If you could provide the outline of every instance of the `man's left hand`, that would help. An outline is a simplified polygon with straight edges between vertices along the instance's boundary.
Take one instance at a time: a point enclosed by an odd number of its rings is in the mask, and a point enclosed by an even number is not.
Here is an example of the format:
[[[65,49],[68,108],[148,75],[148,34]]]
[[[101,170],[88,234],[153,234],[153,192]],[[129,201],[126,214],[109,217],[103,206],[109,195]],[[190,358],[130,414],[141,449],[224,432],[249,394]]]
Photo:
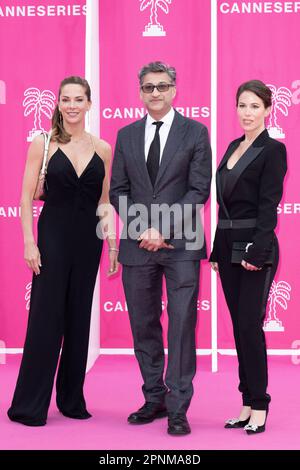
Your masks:
[[[152,228],[148,229],[142,233],[138,239],[138,241],[142,241],[139,245],[140,248],[143,248],[149,251],[153,251],[155,252],[162,248],[173,249],[174,249],[174,246],[165,242],[164,237],[155,228],[151,227]]]

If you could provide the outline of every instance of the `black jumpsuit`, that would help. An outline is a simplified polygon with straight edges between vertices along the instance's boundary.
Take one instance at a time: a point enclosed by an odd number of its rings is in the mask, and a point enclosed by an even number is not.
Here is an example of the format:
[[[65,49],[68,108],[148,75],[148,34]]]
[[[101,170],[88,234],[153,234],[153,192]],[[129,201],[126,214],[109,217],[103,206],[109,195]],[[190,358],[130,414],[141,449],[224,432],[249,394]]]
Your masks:
[[[95,213],[101,196],[105,170],[103,161],[95,152],[81,175],[78,176],[72,163],[59,147],[50,159],[47,172],[47,197],[38,222],[38,245],[41,255],[41,275],[33,275],[31,299],[27,332],[19,375],[11,407],[8,411],[8,415],[11,420],[34,426],[45,425],[61,346],[62,350],[56,381],[56,400],[59,410],[68,417],[83,419],[92,416],[87,412],[83,393],[89,336],[90,318],[93,294],[103,244],[96,234],[96,227],[99,220]]]

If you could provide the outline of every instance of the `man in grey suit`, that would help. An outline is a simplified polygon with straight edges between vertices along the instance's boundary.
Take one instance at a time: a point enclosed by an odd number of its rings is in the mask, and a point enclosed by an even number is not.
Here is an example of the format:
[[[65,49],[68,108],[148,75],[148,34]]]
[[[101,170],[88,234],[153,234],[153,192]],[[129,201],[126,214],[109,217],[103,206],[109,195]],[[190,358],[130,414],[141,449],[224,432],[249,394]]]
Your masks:
[[[142,68],[139,74],[140,96],[148,112],[144,118],[121,129],[118,134],[112,170],[110,200],[124,222],[124,229],[121,237],[119,260],[123,266],[123,282],[134,342],[134,348],[144,382],[142,389],[145,397],[145,404],[127,418],[130,424],[147,424],[158,418],[168,416],[168,433],[174,435],[190,434],[190,428],[186,415],[193,393],[192,381],[196,371],[195,331],[197,316],[197,303],[199,284],[200,260],[206,257],[206,248],[198,209],[208,200],[211,180],[211,153],[207,129],[204,125],[180,115],[171,105],[176,94],[176,70],[161,62],[152,62]],[[164,381],[164,350],[160,318],[162,311],[162,283],[165,276],[168,300],[168,364]]]

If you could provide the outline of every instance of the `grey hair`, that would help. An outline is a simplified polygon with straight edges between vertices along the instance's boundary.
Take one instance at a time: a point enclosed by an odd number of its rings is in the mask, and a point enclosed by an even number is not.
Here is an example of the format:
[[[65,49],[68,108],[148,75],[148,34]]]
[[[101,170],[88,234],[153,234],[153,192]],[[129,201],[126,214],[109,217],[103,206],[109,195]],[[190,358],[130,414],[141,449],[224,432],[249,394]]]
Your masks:
[[[143,84],[143,80],[146,74],[151,73],[167,73],[172,83],[172,84],[176,84],[176,69],[173,67],[169,66],[169,65],[159,61],[155,61],[148,64],[142,67],[138,74],[139,81],[141,86]]]

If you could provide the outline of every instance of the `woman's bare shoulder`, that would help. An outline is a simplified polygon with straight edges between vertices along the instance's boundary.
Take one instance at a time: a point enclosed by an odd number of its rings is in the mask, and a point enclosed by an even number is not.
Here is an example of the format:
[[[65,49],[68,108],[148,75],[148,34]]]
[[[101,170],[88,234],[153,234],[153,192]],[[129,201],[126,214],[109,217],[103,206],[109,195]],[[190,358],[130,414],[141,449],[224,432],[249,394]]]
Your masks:
[[[39,148],[43,146],[44,146],[44,141],[45,141],[43,132],[35,137],[34,138],[31,143],[31,146],[34,147]]]
[[[34,138],[30,144],[28,150],[28,156],[29,160],[33,160],[37,159],[38,160],[43,157],[43,153],[45,144],[45,140],[43,134],[40,134],[35,137]]]

